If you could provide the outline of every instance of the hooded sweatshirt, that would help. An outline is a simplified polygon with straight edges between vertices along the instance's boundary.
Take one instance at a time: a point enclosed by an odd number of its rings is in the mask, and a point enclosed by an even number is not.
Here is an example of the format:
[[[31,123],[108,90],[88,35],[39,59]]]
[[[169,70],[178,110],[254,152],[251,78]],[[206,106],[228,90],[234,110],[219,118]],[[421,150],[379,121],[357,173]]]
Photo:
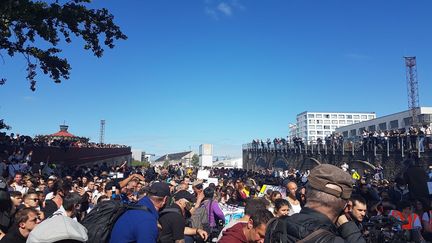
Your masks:
[[[247,240],[245,235],[244,234],[243,229],[246,225],[248,223],[237,223],[232,227],[223,232],[223,236],[222,237],[219,241],[219,243],[247,243]]]

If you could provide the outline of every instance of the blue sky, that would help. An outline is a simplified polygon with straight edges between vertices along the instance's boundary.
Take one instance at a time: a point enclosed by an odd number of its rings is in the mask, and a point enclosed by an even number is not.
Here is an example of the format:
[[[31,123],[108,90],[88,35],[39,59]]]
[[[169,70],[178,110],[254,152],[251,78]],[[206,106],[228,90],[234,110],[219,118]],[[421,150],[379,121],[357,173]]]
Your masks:
[[[288,124],[295,121],[295,115],[305,110],[332,111],[375,111],[380,116],[407,109],[405,69],[402,56],[413,55],[417,56],[421,106],[431,106],[432,54],[431,1],[373,0],[358,1],[324,0],[297,1],[289,0],[260,1],[256,0],[152,0],[94,0],[90,7],[107,7],[115,16],[115,20],[129,39],[118,42],[115,49],[106,51],[101,60],[83,50],[81,41],[73,40],[72,44],[64,47],[63,54],[72,65],[71,79],[56,84],[43,75],[38,76],[37,92],[31,92],[25,78],[25,62],[20,56],[11,59],[2,51],[3,59],[0,63],[0,76],[8,79],[7,83],[0,87],[0,117],[13,127],[12,132],[32,135],[53,133],[64,120],[70,127],[70,132],[98,141],[100,119],[106,119],[106,142],[126,144],[158,155],[188,150],[189,146],[197,152],[200,143],[213,143],[216,155],[241,156],[241,145],[255,138],[279,137],[288,135]]]

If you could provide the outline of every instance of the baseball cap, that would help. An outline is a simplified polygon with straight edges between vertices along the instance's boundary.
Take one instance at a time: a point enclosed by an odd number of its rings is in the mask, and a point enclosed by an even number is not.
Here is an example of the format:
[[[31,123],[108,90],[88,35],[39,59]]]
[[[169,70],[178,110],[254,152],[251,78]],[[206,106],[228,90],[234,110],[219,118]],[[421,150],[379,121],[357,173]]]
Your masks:
[[[341,198],[345,199],[349,199],[353,190],[353,184],[351,176],[349,174],[338,167],[328,164],[322,164],[317,166],[312,169],[308,178],[310,186],[315,189],[332,195]],[[338,186],[341,190],[338,190],[328,185],[334,185]]]
[[[176,201],[184,198],[185,199],[189,201],[190,202],[196,202],[196,197],[192,194],[185,190],[182,190],[178,191],[175,195],[174,193],[174,198]]]
[[[150,187],[148,191],[151,195],[161,197],[170,196],[170,189],[168,184],[164,182],[154,182]]]

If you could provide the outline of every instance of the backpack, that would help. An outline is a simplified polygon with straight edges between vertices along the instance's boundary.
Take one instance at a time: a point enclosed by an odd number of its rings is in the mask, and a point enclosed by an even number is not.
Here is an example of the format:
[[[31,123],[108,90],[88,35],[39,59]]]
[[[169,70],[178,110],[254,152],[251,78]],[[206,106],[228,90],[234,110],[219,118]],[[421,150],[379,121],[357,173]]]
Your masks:
[[[203,202],[199,208],[197,208],[191,216],[191,227],[194,228],[202,229],[208,232],[209,233],[210,232],[209,219],[209,214],[207,210],[206,206]]]
[[[266,230],[265,239],[264,243],[285,243],[292,242],[288,240],[287,226],[285,221],[290,217],[287,216],[279,218],[273,218],[268,221]],[[327,242],[327,240],[322,241],[328,236],[332,236],[333,234],[327,230],[323,229],[317,229],[303,239],[295,241],[298,243],[310,243],[323,242]]]
[[[85,217],[81,223],[88,231],[88,242],[97,243],[102,243],[109,242],[111,232],[116,222],[120,217],[123,214],[128,210],[134,209],[139,210],[149,211],[148,207],[141,205],[131,205],[125,204],[119,201],[113,200],[103,201],[97,204]]]

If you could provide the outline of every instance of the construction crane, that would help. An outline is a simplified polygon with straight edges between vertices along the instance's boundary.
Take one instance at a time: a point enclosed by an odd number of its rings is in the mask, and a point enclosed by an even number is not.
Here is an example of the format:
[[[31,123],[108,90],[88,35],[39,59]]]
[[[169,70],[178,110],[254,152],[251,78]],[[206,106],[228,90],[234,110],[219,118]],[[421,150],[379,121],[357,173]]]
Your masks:
[[[416,59],[415,55],[410,57],[404,57],[405,61],[406,71],[407,87],[408,103],[408,107],[410,111],[411,114],[412,126],[415,127],[419,125],[417,108],[419,107],[419,96],[418,87],[417,72]]]

